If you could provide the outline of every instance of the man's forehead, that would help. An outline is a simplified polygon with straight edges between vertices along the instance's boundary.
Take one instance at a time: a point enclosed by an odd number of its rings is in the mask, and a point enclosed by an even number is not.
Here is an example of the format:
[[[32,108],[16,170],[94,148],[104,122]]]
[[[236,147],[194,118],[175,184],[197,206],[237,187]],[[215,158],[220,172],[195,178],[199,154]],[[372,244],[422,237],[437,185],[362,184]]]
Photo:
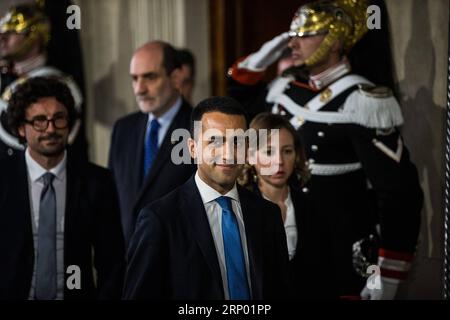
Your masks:
[[[56,98],[52,97],[44,97],[39,99],[35,102],[31,104],[30,105],[26,110],[26,111],[30,113],[55,112],[67,111],[66,107],[57,100]]]
[[[130,73],[135,75],[139,75],[151,72],[157,72],[163,69],[163,51],[156,48],[153,49],[140,49],[134,54],[130,64]]]
[[[204,129],[203,134],[204,138],[208,138],[212,137],[221,138],[242,137],[246,137],[246,132],[244,129],[240,128],[236,129],[234,128],[230,129],[230,128],[226,129],[220,128],[209,128],[205,130]]]
[[[204,113],[201,119],[202,125],[205,127],[214,127],[222,129],[240,129],[238,128],[246,129],[246,120],[243,115],[235,114],[229,114],[218,111],[213,111]]]

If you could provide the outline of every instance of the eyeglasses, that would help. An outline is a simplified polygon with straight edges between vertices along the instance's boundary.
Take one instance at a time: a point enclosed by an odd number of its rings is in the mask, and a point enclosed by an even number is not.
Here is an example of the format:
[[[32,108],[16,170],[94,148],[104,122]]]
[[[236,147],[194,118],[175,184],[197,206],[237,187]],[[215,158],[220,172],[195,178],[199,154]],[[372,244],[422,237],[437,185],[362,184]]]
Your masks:
[[[67,116],[65,115],[57,115],[50,119],[46,119],[48,118],[44,116],[37,116],[34,118],[30,120],[25,120],[24,122],[31,125],[37,131],[43,132],[43,131],[47,130],[48,126],[51,121],[56,129],[64,129],[68,127],[69,121]]]

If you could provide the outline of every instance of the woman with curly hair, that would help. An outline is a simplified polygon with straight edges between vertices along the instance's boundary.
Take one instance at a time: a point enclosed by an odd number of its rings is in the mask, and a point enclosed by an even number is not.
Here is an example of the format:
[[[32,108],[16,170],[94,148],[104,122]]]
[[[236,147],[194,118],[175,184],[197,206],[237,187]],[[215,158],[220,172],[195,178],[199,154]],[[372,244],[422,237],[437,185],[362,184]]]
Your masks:
[[[248,158],[249,162],[240,178],[239,183],[266,199],[275,203],[280,207],[285,229],[290,263],[289,263],[291,285],[290,292],[290,298],[323,299],[335,297],[333,270],[329,270],[329,258],[330,252],[328,234],[318,218],[314,213],[309,203],[307,183],[309,176],[300,140],[295,130],[288,120],[281,116],[269,113],[261,113],[255,117],[250,124],[250,129],[256,130],[256,135],[250,136],[250,144]],[[262,134],[261,130],[267,130],[267,138]]]

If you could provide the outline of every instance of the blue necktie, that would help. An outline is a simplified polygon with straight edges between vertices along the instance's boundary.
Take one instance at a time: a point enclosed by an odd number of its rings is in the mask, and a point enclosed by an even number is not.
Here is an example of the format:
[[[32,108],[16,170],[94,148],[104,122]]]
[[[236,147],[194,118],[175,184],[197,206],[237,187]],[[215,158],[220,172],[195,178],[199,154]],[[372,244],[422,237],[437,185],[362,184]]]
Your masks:
[[[56,279],[56,198],[55,191],[52,184],[54,177],[53,173],[47,172],[43,177],[44,186],[41,193],[39,211],[38,240],[37,260],[36,269],[36,277],[35,298],[38,300],[51,300],[55,298],[57,286]]]
[[[158,132],[160,125],[156,119],[153,119],[150,123],[147,129],[144,150],[144,179],[148,175],[157,153],[158,149]]]
[[[250,299],[249,289],[247,280],[244,256],[237,220],[232,208],[230,198],[224,196],[215,199],[222,209],[222,231],[227,275],[229,296],[230,300],[246,300]]]

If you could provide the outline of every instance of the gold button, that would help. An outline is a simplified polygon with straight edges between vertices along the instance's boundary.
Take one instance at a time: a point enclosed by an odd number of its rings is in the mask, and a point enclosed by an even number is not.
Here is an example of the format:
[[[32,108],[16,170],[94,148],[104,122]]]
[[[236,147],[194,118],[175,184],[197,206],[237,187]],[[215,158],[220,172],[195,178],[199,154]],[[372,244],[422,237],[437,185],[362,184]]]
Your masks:
[[[330,88],[329,88],[325,89],[325,90],[321,92],[320,97],[320,101],[322,102],[326,102],[330,101],[330,100],[332,96],[332,92]]]

